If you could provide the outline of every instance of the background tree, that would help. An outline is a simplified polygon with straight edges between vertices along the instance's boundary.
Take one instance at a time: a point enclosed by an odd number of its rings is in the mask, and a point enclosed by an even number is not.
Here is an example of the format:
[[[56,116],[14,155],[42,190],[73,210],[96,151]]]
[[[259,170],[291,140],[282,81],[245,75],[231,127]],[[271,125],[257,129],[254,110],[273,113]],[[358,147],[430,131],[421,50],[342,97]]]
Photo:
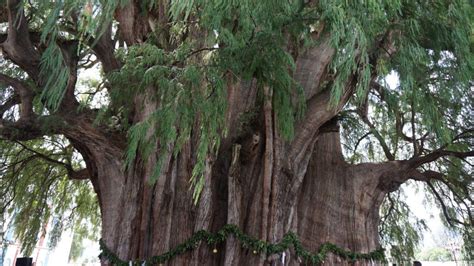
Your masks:
[[[388,195],[409,179],[425,182],[430,198],[439,204],[448,224],[461,230],[472,230],[472,104],[473,42],[472,35],[472,6],[466,1],[256,1],[195,0],[165,1],[90,0],[36,1],[3,0],[0,15],[4,30],[0,37],[2,53],[0,81],[2,88],[0,132],[2,139],[2,192],[7,200],[3,208],[15,209],[13,201],[21,202],[39,217],[50,214],[48,199],[60,190],[66,198],[58,206],[74,205],[92,209],[91,196],[82,194],[79,180],[90,180],[97,195],[105,246],[122,260],[142,260],[168,251],[201,229],[216,231],[226,224],[234,224],[247,234],[272,243],[281,241],[286,232],[294,231],[306,249],[316,251],[325,241],[355,252],[367,253],[379,248],[378,227],[381,221],[378,210],[386,197],[384,221],[404,208]],[[170,264],[261,264],[279,257],[266,255],[263,245],[250,246],[261,255],[246,252],[234,237],[218,245],[216,255],[205,244],[170,260]],[[89,68],[100,69],[102,79],[96,87],[80,86],[78,79],[82,71]],[[296,253],[285,249],[285,263],[298,264],[310,257],[295,246]],[[394,88],[384,83],[384,77],[392,71],[398,75],[400,84]],[[328,256],[326,264],[347,263],[336,256]],[[345,157],[340,142],[341,132],[344,137]],[[367,152],[367,158],[361,157],[361,144]],[[40,228],[28,226],[31,235]],[[73,159],[79,153],[84,164]]]
[[[452,255],[449,250],[442,248],[437,247],[439,248],[432,248],[424,252],[420,255],[422,260],[427,261],[440,261],[444,262],[447,261],[451,261],[453,260]]]

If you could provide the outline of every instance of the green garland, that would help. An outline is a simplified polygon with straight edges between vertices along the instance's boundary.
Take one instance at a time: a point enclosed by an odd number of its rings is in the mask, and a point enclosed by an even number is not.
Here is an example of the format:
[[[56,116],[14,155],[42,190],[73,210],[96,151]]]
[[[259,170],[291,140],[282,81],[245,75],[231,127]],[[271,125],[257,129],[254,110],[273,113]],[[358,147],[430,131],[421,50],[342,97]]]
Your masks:
[[[290,232],[285,234],[281,242],[276,244],[272,244],[258,239],[253,238],[245,234],[235,225],[227,224],[222,227],[216,234],[203,230],[198,231],[185,242],[177,246],[173,249],[161,255],[152,257],[143,261],[132,261],[132,265],[152,265],[168,261],[175,257],[193,249],[197,248],[200,242],[204,241],[210,246],[215,246],[226,241],[229,236],[232,235],[241,242],[243,248],[252,249],[254,254],[263,253],[269,255],[282,253],[286,250],[293,246],[296,256],[301,258],[307,263],[316,264],[321,264],[326,258],[328,251],[344,259],[354,262],[361,259],[379,261],[385,261],[384,249],[378,249],[369,253],[358,253],[344,250],[334,244],[328,243],[323,244],[319,249],[318,253],[314,254],[304,249],[300,241],[294,233]],[[107,247],[101,238],[100,243],[101,253],[98,258],[106,259],[115,265],[130,265],[130,261],[123,261]],[[217,249],[213,248],[213,253],[217,253]]]

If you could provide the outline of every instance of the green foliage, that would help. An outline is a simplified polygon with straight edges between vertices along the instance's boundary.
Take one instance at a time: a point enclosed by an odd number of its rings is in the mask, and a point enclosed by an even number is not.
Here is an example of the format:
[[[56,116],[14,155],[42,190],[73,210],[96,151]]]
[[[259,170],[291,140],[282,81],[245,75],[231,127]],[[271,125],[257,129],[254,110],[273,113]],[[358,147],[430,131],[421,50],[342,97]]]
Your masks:
[[[326,24],[327,31],[331,33],[330,38],[331,43],[336,50],[336,54],[332,62],[331,67],[332,74],[336,76],[332,86],[331,104],[334,106],[339,103],[344,91],[348,79],[353,75],[358,76],[357,90],[357,94],[360,98],[368,88],[371,74],[369,59],[369,49],[374,39],[385,32],[391,18],[399,8],[398,0],[387,3],[376,1],[369,1],[365,4],[360,4],[353,1],[342,1],[336,4],[332,1],[320,1],[321,17]],[[366,14],[370,14],[368,18]]]
[[[41,43],[45,45],[46,49],[42,52],[41,59],[40,73],[41,83],[45,87],[40,96],[50,110],[56,111],[64,95],[70,71],[72,71],[65,63],[63,52],[56,42],[71,40],[78,41],[77,50],[77,55],[81,55],[82,51],[86,44],[89,45],[92,38],[99,36],[105,32],[107,26],[112,22],[113,14],[116,8],[122,6],[128,1],[124,0],[114,1],[66,0],[58,1],[37,1],[28,3],[26,10],[30,12],[31,21],[29,24],[40,29],[41,35]],[[80,19],[78,24],[74,21],[80,13]],[[75,39],[72,33],[76,33],[79,39]]]
[[[470,227],[463,231],[463,236],[462,234],[463,240],[463,249],[462,247],[463,258],[468,261],[473,261],[474,259],[474,231],[473,227]]]
[[[79,236],[78,234],[74,234],[72,242],[71,249],[69,257],[69,261],[75,262],[78,258],[80,258],[83,252],[84,248],[83,244],[82,243],[78,237]]]
[[[185,241],[166,253],[143,260],[131,261],[132,265],[135,265],[164,263],[188,251],[198,248],[200,243],[204,242],[211,247],[214,247],[213,253],[218,252],[217,247],[225,243],[229,236],[235,237],[241,244],[243,248],[251,250],[255,255],[263,253],[268,256],[275,254],[281,254],[288,251],[291,247],[294,250],[296,257],[301,258],[305,264],[318,265],[323,263],[329,252],[345,260],[355,262],[359,260],[376,261],[382,262],[385,261],[384,253],[383,249],[376,250],[369,253],[357,253],[346,250],[330,243],[326,243],[321,245],[317,253],[311,253],[304,248],[296,235],[290,232],[284,235],[280,243],[273,244],[257,239],[245,234],[235,225],[227,224],[222,227],[218,232],[212,233],[205,230],[198,231]],[[101,254],[99,255],[115,265],[129,265],[130,261],[123,261],[108,248],[102,239],[100,240]]]
[[[438,247],[436,247],[422,252],[416,257],[420,259],[420,260],[427,261],[439,261],[444,262],[453,260],[450,251],[444,248]]]
[[[202,175],[207,154],[216,152],[221,134],[224,130],[225,96],[223,76],[212,67],[206,68],[206,73],[201,67],[191,64],[182,67],[176,66],[176,62],[190,52],[188,47],[182,46],[170,53],[150,44],[145,44],[139,46],[131,47],[124,57],[125,64],[121,70],[112,74],[109,79],[116,89],[111,96],[113,103],[126,108],[126,114],[133,107],[129,101],[131,97],[138,95],[145,95],[160,104],[156,106],[148,107],[147,104],[152,105],[151,101],[144,100],[144,108],[152,108],[148,116],[141,122],[129,128],[129,147],[127,152],[126,161],[129,167],[133,164],[138,152],[145,158],[155,151],[159,142],[161,156],[152,176],[149,181],[154,183],[161,172],[161,164],[163,160],[171,151],[170,145],[174,145],[175,155],[179,152],[183,144],[189,140],[192,128],[196,120],[201,124],[199,135],[200,139],[197,151],[197,160],[191,181],[196,187],[196,199],[202,187]],[[138,85],[134,86],[127,86],[130,82]]]
[[[66,169],[57,163],[51,164],[43,155],[59,162],[66,162],[72,158],[71,149],[66,147],[63,139],[51,138],[46,141],[32,141],[25,143],[12,143],[8,141],[0,141],[2,149],[0,175],[0,193],[2,197],[0,208],[3,213],[7,213],[12,219],[12,224],[15,229],[15,235],[22,245],[22,253],[31,254],[40,236],[44,234],[48,223],[53,219],[52,230],[50,234],[51,248],[56,244],[62,231],[82,221],[87,221],[97,227],[100,223],[96,197],[91,188],[89,183],[83,182],[72,182],[68,179]]]
[[[41,67],[41,75],[46,82],[44,86],[48,89],[43,90],[42,95],[42,99],[46,101],[46,106],[56,111],[64,95],[68,79],[69,74],[67,70],[64,65],[62,53],[59,47],[54,44],[50,44],[44,52],[42,56]]]
[[[379,233],[381,237],[382,245],[388,249],[390,253],[390,257],[402,264],[406,262],[410,262],[414,257],[415,251],[417,247],[422,239],[422,232],[428,228],[424,220],[418,219],[411,211],[407,203],[401,199],[404,193],[400,190],[396,192],[390,193],[382,205],[381,210],[382,221],[379,228]]]
[[[76,262],[82,255],[85,248],[83,240],[87,239],[95,241],[98,241],[98,234],[99,236],[98,227],[95,225],[100,221],[93,221],[93,224],[85,222],[79,223],[74,226],[74,232],[71,246],[71,250],[69,256],[69,262]]]
[[[440,148],[463,153],[472,149],[472,111],[473,107],[472,84],[473,63],[472,42],[472,20],[473,8],[465,1],[435,1],[431,3],[412,1],[402,1],[398,4],[394,2],[393,12],[387,13],[396,45],[392,55],[377,59],[377,70],[379,75],[375,81],[382,86],[369,92],[363,103],[369,106],[368,120],[372,122],[372,127],[360,119],[360,100],[364,98],[359,95],[353,99],[342,114],[342,126],[346,156],[353,162],[365,162],[384,161],[388,159],[383,148],[384,144],[395,160],[403,160],[426,154]],[[429,202],[436,202],[441,209],[440,198],[446,207],[451,222],[445,223],[464,235],[468,235],[468,228],[472,227],[472,219],[468,210],[472,204],[472,171],[468,162],[455,158],[446,157],[424,166],[422,170],[434,170],[443,174],[443,180],[431,182],[439,196],[435,196],[433,190],[426,187],[422,188],[429,197]],[[418,241],[416,226],[411,229],[403,226],[398,219],[386,219],[382,236],[386,245],[390,243],[399,247],[394,256],[407,260],[413,253],[413,248]],[[391,80],[398,79],[399,84],[388,83],[387,74]],[[402,207],[399,201],[398,197],[393,199],[398,208]],[[387,211],[390,204],[386,202],[383,211]],[[402,243],[411,238],[412,244]],[[406,215],[400,220],[409,221]],[[467,239],[465,246],[471,242]],[[399,213],[408,214],[403,211]]]
[[[153,44],[153,38],[147,43],[132,47],[120,54],[124,65],[120,71],[108,77],[116,90],[110,95],[115,106],[126,106],[129,112],[131,107],[130,97],[143,94],[159,103],[146,119],[129,129],[129,148],[126,156],[129,167],[138,154],[146,158],[158,147],[161,155],[153,176],[149,181],[154,182],[161,172],[161,162],[169,153],[171,144],[176,155],[189,138],[193,127],[196,122],[200,125],[198,134],[199,138],[196,154],[196,162],[190,182],[194,188],[194,198],[197,199],[204,185],[204,172],[208,157],[216,153],[219,146],[220,139],[225,133],[226,88],[225,75],[230,72],[235,77],[249,80],[256,77],[261,87],[270,86],[273,91],[273,103],[282,135],[288,139],[293,136],[293,126],[296,114],[300,112],[302,101],[293,101],[295,92],[301,100],[302,90],[291,77],[291,70],[295,68],[292,57],[283,49],[284,41],[284,30],[290,29],[284,25],[299,24],[292,19],[300,18],[301,6],[296,3],[289,7],[285,5],[272,5],[277,16],[268,16],[269,3],[248,1],[230,4],[217,1],[212,1],[203,6],[204,10],[196,14],[197,2],[179,1],[172,4],[171,11],[175,25],[180,25],[189,14],[200,16],[202,20],[200,27],[208,30],[210,36],[204,42],[214,48],[204,48],[209,50],[204,61],[195,60],[196,43],[192,40],[180,44],[172,51],[164,50]],[[229,19],[229,14],[234,14],[238,19]],[[296,109],[295,102],[300,106]]]
[[[410,109],[419,114],[420,123],[429,131],[434,132],[441,143],[450,143],[455,135],[450,123],[459,119],[463,116],[462,100],[471,86],[470,82],[472,78],[471,74],[474,70],[473,59],[469,37],[472,33],[470,17],[472,13],[472,7],[464,1],[454,1],[450,3],[442,1],[436,1],[433,5],[426,3],[410,3],[402,10],[406,15],[406,19],[401,26],[406,33],[400,36],[400,47],[393,60],[394,68],[400,76],[400,94],[399,99],[401,103],[411,105]]]

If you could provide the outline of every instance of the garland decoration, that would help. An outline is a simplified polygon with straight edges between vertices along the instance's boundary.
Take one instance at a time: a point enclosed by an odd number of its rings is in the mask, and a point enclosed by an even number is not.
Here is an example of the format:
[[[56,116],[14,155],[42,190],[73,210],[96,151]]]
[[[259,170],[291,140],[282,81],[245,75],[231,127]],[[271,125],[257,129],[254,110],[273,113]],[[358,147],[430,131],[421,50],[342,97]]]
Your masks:
[[[354,262],[360,260],[385,261],[384,249],[382,248],[376,250],[369,253],[359,253],[348,251],[331,243],[326,243],[321,246],[317,253],[312,253],[304,249],[296,234],[290,232],[285,235],[280,243],[273,244],[257,239],[245,234],[235,225],[227,224],[222,227],[216,234],[205,230],[198,231],[183,243],[177,246],[171,250],[161,255],[152,257],[145,260],[127,261],[122,260],[107,247],[101,238],[99,242],[101,251],[99,258],[108,260],[114,265],[122,266],[135,265],[152,265],[164,263],[179,255],[198,247],[201,242],[206,242],[209,246],[213,247],[212,253],[218,253],[217,245],[224,242],[231,235],[241,242],[242,247],[248,249],[252,250],[253,254],[266,254],[267,256],[275,254],[281,254],[292,246],[297,257],[302,258],[305,263],[309,263],[316,265],[323,263],[329,252],[340,257],[340,258]]]

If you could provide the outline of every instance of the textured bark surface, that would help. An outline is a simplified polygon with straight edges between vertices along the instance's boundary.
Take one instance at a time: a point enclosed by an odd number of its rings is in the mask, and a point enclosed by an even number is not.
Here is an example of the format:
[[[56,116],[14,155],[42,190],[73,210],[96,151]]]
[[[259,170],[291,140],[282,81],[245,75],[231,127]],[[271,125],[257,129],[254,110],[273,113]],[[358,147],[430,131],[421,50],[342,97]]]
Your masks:
[[[340,149],[339,132],[335,128],[325,127],[321,133],[315,145],[309,167],[304,179],[298,203],[296,221],[298,234],[301,238],[303,245],[311,250],[316,250],[322,243],[329,242],[345,248],[363,253],[367,253],[379,248],[378,235],[379,213],[379,207],[386,192],[380,190],[377,186],[380,173],[369,165],[350,165],[345,162]],[[326,265],[343,264],[353,265],[336,257],[332,256],[326,261]]]
[[[272,88],[268,87],[263,88],[264,100],[262,104],[257,103],[257,82],[240,83],[229,79],[227,91],[228,103],[226,118],[230,133],[222,142],[218,156],[206,158],[205,184],[198,203],[194,206],[189,181],[196,158],[197,136],[193,136],[177,156],[166,158],[157,182],[152,185],[148,183],[158,159],[158,151],[147,158],[138,157],[130,168],[124,165],[123,155],[126,144],[124,139],[92,126],[86,118],[72,122],[74,127],[63,133],[84,156],[95,190],[99,196],[102,218],[102,237],[108,247],[123,260],[139,260],[162,254],[187,240],[192,234],[201,229],[215,232],[226,224],[235,224],[248,235],[273,243],[279,242],[286,232],[295,232],[301,239],[305,248],[316,253],[321,244],[329,241],[354,252],[369,252],[379,248],[377,231],[378,219],[378,208],[385,193],[377,184],[382,174],[381,165],[366,165],[352,166],[345,163],[342,156],[336,117],[354,89],[356,77],[349,79],[340,104],[335,107],[328,107],[330,92],[321,89],[319,85],[325,77],[325,72],[334,52],[327,43],[323,42],[319,46],[301,55],[297,61],[296,79],[304,86],[308,109],[305,118],[296,125],[295,138],[290,142],[283,140],[277,129],[276,119],[271,100]],[[242,248],[240,243],[231,237],[223,246],[210,247],[203,243],[195,250],[174,258],[168,265],[277,265],[282,263],[279,256],[267,257]],[[135,99],[134,122],[144,121],[157,105],[144,95],[140,95]],[[305,262],[296,257],[291,249],[285,252],[285,265],[298,265]],[[255,116],[245,123],[249,125],[242,129],[242,120],[248,112],[255,112]],[[328,257],[328,265],[342,262],[333,257]],[[172,151],[174,147],[170,145],[164,148]],[[217,254],[210,252],[215,248],[219,249]]]
[[[288,170],[268,161],[268,153],[272,152],[275,162],[287,161],[286,153],[275,149],[269,150],[266,145],[265,132],[250,135],[245,139],[224,142],[217,158],[209,158],[209,167],[206,173],[206,185],[197,206],[193,204],[192,192],[189,188],[189,178],[191,174],[194,146],[190,142],[176,158],[170,157],[157,182],[153,186],[146,183],[154,162],[138,159],[133,169],[125,170],[119,155],[114,159],[110,144],[105,146],[96,142],[80,151],[95,158],[88,167],[96,170],[94,186],[100,197],[103,227],[102,236],[107,246],[124,260],[144,259],[164,253],[183,242],[195,232],[202,229],[215,232],[226,224],[237,224],[246,234],[271,242],[279,242],[287,231],[295,232],[300,238],[304,247],[315,253],[322,243],[331,242],[352,251],[366,253],[379,248],[377,226],[379,221],[378,208],[385,193],[378,185],[384,169],[370,165],[350,165],[344,162],[341,151],[337,126],[334,119],[321,128],[311,153],[308,168],[301,185],[296,191],[297,197],[290,197],[291,191],[283,180],[292,180]],[[202,244],[195,251],[180,255],[166,265],[281,265],[280,256],[264,257],[242,248],[239,242],[231,237],[225,244],[213,247]],[[302,261],[295,257],[291,249],[285,252],[285,265],[299,265]],[[347,263],[334,256],[329,256],[325,264],[330,265]],[[271,167],[271,176],[266,172],[265,167]],[[218,250],[217,254],[211,253],[214,248]],[[296,202],[286,202],[292,198]]]
[[[297,127],[296,138],[289,144],[279,136],[270,100],[261,105],[256,104],[257,87],[255,82],[236,83],[229,79],[228,90],[228,107],[226,118],[230,133],[222,142],[218,156],[206,159],[205,186],[198,203],[194,206],[189,181],[196,158],[197,137],[192,137],[176,157],[167,157],[156,184],[150,185],[149,180],[157,160],[158,151],[147,158],[138,157],[132,166],[126,168],[123,158],[126,142],[125,137],[95,126],[91,114],[71,116],[66,112],[60,116],[68,126],[58,132],[67,137],[84,158],[90,178],[98,195],[102,216],[102,237],[108,247],[123,260],[144,259],[164,253],[188,239],[194,232],[203,229],[215,232],[226,224],[235,224],[249,235],[274,243],[280,241],[285,233],[292,231],[301,237],[305,247],[315,252],[321,243],[330,241],[354,251],[368,252],[378,247],[376,231],[377,219],[377,206],[381,196],[358,205],[364,195],[377,192],[359,189],[364,185],[354,181],[363,180],[364,170],[343,163],[337,129],[334,122],[322,126],[335,117],[340,107],[333,109],[328,108],[329,93],[308,87],[308,116]],[[277,257],[266,258],[243,249],[237,241],[231,238],[223,246],[209,247],[204,243],[196,250],[177,257],[169,265],[228,265],[276,263]],[[134,100],[137,106],[132,119],[137,122],[144,120],[157,106],[146,97],[141,95]],[[303,58],[298,63],[298,71],[305,71],[309,63],[326,65],[330,62],[331,52],[327,55],[309,51],[310,61]],[[316,73],[296,77],[304,84],[320,83],[325,67],[318,67]],[[242,118],[249,110],[256,113],[245,129],[241,128]],[[286,263],[298,264],[299,260],[288,250]],[[353,230],[354,226],[365,230],[347,236],[340,233]],[[265,88],[264,93],[268,100],[271,96],[271,88]],[[362,208],[357,213],[351,214],[354,207]],[[213,248],[220,250],[217,254],[210,253]],[[336,226],[338,220],[345,229]],[[163,147],[173,151],[173,146]]]

